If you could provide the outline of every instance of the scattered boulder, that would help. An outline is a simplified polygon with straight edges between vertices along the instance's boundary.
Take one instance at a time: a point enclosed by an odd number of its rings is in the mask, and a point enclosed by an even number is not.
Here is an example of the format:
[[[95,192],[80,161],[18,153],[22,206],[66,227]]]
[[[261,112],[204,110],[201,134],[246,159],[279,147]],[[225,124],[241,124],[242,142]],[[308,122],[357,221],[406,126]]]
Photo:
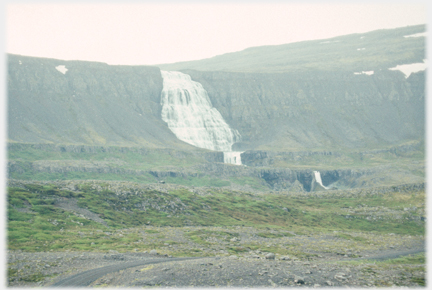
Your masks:
[[[270,282],[270,284],[274,287],[278,286],[277,285],[275,282],[270,279],[268,279],[268,282]]]
[[[274,260],[275,258],[275,254],[273,253],[269,253],[265,255],[266,260],[267,259],[271,259]]]
[[[299,284],[303,284],[305,283],[305,279],[303,277],[295,275],[294,278],[294,282]]]
[[[347,278],[345,273],[340,272],[340,273],[335,274],[334,278],[340,282],[345,281]]]
[[[154,249],[150,251],[149,254],[154,255],[158,255],[158,252]]]

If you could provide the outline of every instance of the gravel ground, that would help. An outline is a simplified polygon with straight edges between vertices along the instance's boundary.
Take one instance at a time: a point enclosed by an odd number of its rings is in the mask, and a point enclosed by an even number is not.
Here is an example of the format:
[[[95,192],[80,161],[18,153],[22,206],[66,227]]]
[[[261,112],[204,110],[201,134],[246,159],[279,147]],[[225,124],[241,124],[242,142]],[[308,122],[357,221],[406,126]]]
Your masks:
[[[387,269],[370,269],[370,266],[340,265],[335,263],[292,261],[246,258],[225,257],[218,259],[205,259],[189,261],[172,262],[144,267],[138,267],[127,269],[118,273],[112,273],[94,282],[92,286],[105,285],[115,287],[121,286],[126,287],[141,287],[146,286],[169,287],[204,287],[208,286],[223,287],[275,287],[298,286],[318,287],[323,286],[364,286],[368,287],[377,286],[419,286],[406,278],[408,273],[404,268],[394,267]],[[415,273],[420,277],[425,273]]]
[[[283,287],[292,286],[325,287],[333,286],[340,287],[361,287],[396,286],[419,287],[418,282],[425,279],[425,269],[416,265],[380,265],[373,262],[363,263],[341,263],[340,260],[350,260],[341,256],[338,260],[323,257],[310,261],[303,261],[282,256],[252,251],[241,256],[234,255],[219,257],[211,257],[188,260],[173,261],[171,257],[164,255],[145,253],[119,253],[112,251],[105,253],[67,252],[28,253],[19,251],[8,252],[9,271],[15,272],[14,277],[10,278],[8,286],[17,287],[52,286],[74,275],[93,269],[102,273],[99,277],[94,276],[93,282],[89,281],[89,287],[204,287],[208,286],[219,287]],[[381,259],[386,257],[393,258],[398,250],[384,252],[375,256]],[[108,272],[100,272],[101,267],[112,266]],[[418,248],[410,251],[414,252],[423,250]],[[125,269],[125,265],[132,266]],[[154,262],[159,264],[148,264]]]

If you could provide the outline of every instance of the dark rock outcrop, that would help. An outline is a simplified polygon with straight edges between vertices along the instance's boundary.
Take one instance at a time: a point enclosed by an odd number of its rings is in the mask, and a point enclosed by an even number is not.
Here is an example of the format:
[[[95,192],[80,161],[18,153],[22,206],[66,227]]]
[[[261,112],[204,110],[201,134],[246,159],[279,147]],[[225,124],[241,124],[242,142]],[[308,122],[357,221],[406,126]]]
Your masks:
[[[380,70],[371,75],[356,75],[352,72],[318,72],[296,73],[252,73],[208,72],[185,70],[195,81],[200,82],[207,91],[214,107],[218,109],[227,122],[242,134],[242,143],[233,145],[238,151],[256,148],[268,148],[286,150],[298,148],[309,150],[313,148],[365,148],[385,146],[407,140],[424,138],[424,72],[413,74],[407,80],[400,71]]]
[[[196,81],[200,82],[207,91],[214,107],[219,111],[230,126],[240,132],[243,141],[233,145],[234,150],[242,151],[250,149],[267,149],[283,151],[295,149],[306,150],[317,149],[336,150],[342,148],[376,148],[410,140],[424,138],[424,92],[425,72],[413,73],[407,80],[400,71],[377,70],[373,75],[356,75],[352,72],[342,71],[314,71],[298,73],[248,73],[185,71]],[[163,147],[190,149],[196,148],[177,139],[160,117],[160,95],[162,88],[162,77],[158,68],[146,66],[112,66],[101,63],[78,61],[67,61],[12,55],[8,55],[8,139],[12,142],[100,145]],[[67,69],[65,75],[55,68],[63,64]]]
[[[9,54],[7,63],[8,111],[8,140],[18,142],[98,145],[175,147],[192,148],[177,139],[160,118],[160,93],[162,89],[162,77],[158,68],[146,66],[113,66],[102,63],[78,61],[67,61],[52,59],[29,57]],[[67,70],[65,74],[55,68],[64,65]]]

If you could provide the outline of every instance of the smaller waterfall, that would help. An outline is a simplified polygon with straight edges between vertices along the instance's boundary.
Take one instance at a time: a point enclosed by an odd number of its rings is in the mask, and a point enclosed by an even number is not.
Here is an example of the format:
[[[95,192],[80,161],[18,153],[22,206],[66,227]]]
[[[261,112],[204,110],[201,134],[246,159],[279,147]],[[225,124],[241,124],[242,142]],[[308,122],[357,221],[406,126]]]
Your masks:
[[[329,188],[323,185],[320,173],[319,171],[313,171],[316,182],[322,186],[323,188],[328,189],[329,189]]]
[[[226,163],[238,165],[242,165],[241,160],[241,153],[243,153],[244,152],[239,152],[232,151],[228,152],[223,152],[224,154],[224,163]]]

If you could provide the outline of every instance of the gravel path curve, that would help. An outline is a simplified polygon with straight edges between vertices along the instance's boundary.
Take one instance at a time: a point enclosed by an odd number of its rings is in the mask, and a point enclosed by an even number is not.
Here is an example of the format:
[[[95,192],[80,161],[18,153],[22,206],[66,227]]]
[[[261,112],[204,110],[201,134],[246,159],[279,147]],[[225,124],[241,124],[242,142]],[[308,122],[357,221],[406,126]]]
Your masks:
[[[107,266],[95,269],[88,270],[84,272],[80,273],[59,281],[52,285],[52,287],[78,287],[87,286],[99,278],[106,275],[106,274],[114,272],[133,267],[150,264],[154,264],[167,262],[187,260],[196,259],[200,258],[166,258],[164,259],[152,259],[140,261],[126,263],[122,263],[114,265]]]
[[[345,259],[348,260],[385,260],[398,258],[404,256],[411,255],[423,252],[425,252],[425,248],[423,246],[422,248],[418,248],[405,251],[394,251],[381,254],[368,257],[357,258],[349,259]]]
[[[213,259],[209,257],[198,257],[196,258],[152,258],[139,261],[130,262],[124,263],[124,262],[113,265],[98,268],[85,271],[74,275],[54,283],[51,287],[79,287],[88,286],[95,281],[100,278],[108,274],[129,268],[145,265],[153,264],[166,263],[170,262],[179,261],[202,259]],[[392,251],[368,257],[349,259],[344,259],[345,261],[352,260],[357,260],[370,259],[379,260],[392,259],[398,257],[407,255],[414,254],[425,251],[424,247],[422,248],[418,248],[407,251]]]

